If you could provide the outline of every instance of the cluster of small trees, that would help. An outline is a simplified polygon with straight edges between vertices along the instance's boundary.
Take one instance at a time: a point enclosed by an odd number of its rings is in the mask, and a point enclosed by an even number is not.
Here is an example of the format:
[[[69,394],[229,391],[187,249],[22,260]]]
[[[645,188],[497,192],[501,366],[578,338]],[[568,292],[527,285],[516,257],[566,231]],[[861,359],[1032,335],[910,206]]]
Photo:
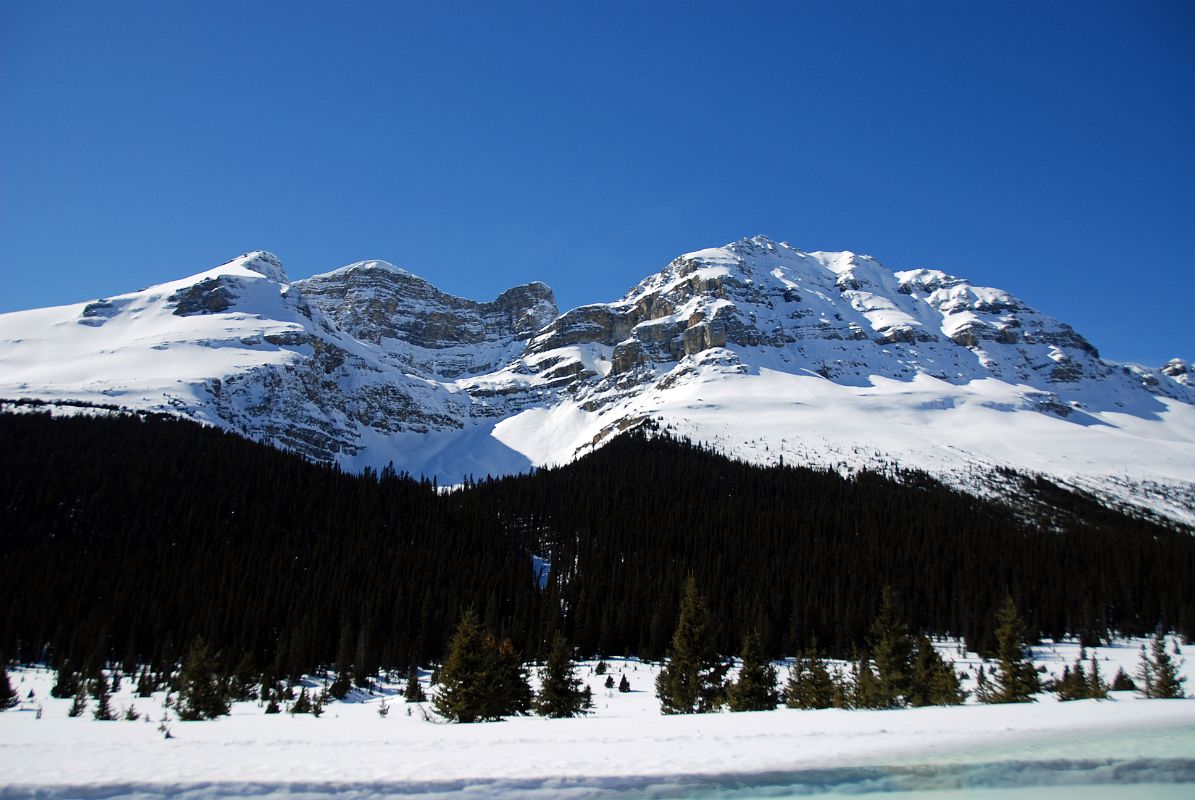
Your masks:
[[[452,639],[447,657],[439,673],[439,689],[432,703],[436,711],[449,720],[465,723],[496,720],[533,711],[548,717],[570,717],[586,713],[592,706],[591,692],[576,675],[570,647],[559,632],[555,634],[548,659],[542,673],[541,689],[537,695],[532,694],[526,669],[509,639],[500,641],[491,634],[483,632],[474,612],[470,610],[464,613]]]
[[[710,616],[691,575],[686,583],[678,624],[672,641],[671,658],[657,678],[657,690],[663,714],[712,712],[725,705],[732,711],[768,710],[783,702],[791,708],[890,708],[908,705],[944,705],[962,703],[965,698],[953,666],[943,659],[926,636],[912,638],[897,613],[894,593],[885,589],[879,612],[871,628],[867,642],[869,650],[853,660],[849,674],[838,668],[831,672],[813,640],[797,660],[782,690],[778,688],[776,669],[765,656],[758,632],[744,636],[740,667],[736,681],[724,680],[730,665],[714,651]]]
[[[1093,654],[1088,660],[1084,647],[1072,665],[1065,666],[1062,675],[1054,684],[1054,690],[1062,701],[1089,699],[1106,699],[1109,695],[1109,687],[1101,675],[1098,662]],[[1084,667],[1084,661],[1088,661],[1088,668]]]
[[[883,708],[962,704],[966,698],[959,675],[925,635],[911,636],[897,611],[895,594],[886,589],[866,642],[867,650],[853,658],[848,669],[827,666],[814,640],[796,660],[784,687],[778,689],[776,668],[764,657],[758,633],[745,636],[737,680],[725,680],[730,665],[713,648],[710,616],[691,576],[687,582],[669,661],[657,677],[657,690],[663,714],[711,712],[725,706],[732,711],[767,710],[782,703],[792,708]],[[1031,702],[1044,687],[1029,655],[1027,628],[1010,596],[996,613],[996,662],[990,672],[981,665],[977,674],[976,699],[984,703]],[[1143,646],[1139,676],[1145,697],[1176,698],[1184,696],[1178,668],[1166,650],[1164,637],[1159,631],[1147,651]],[[1064,700],[1108,697],[1108,688],[1093,657],[1085,669],[1085,653],[1051,687]],[[1135,688],[1122,673],[1112,688]]]
[[[715,650],[712,618],[692,576],[687,579],[669,661],[657,675],[656,688],[663,714],[706,713],[726,707],[735,712],[773,709],[782,703],[791,708],[890,708],[962,704],[967,697],[953,664],[942,657],[927,635],[912,636],[898,611],[895,593],[886,588],[862,651],[844,666],[829,664],[814,639],[797,659],[783,687],[756,631],[744,636],[737,678],[727,681],[730,663]],[[439,685],[431,704],[440,715],[454,722],[488,721],[532,712],[549,717],[571,717],[587,713],[594,705],[589,687],[578,677],[571,647],[561,632],[556,632],[540,676],[540,691],[532,693],[526,666],[511,642],[484,631],[474,611],[462,614],[444,663],[432,676]],[[1160,630],[1142,650],[1136,685],[1120,670],[1110,688],[1103,678],[1097,660],[1084,649],[1059,679],[1044,686],[1030,659],[1027,628],[1010,596],[996,614],[997,649],[993,668],[978,667],[975,698],[984,703],[1030,702],[1045,688],[1056,692],[1061,700],[1106,699],[1110,691],[1139,689],[1146,698],[1182,698],[1184,680]],[[194,641],[177,675],[156,675],[144,667],[136,677],[137,696],[147,697],[163,686],[177,693],[171,703],[181,720],[205,720],[229,714],[231,700],[257,699],[257,678],[245,663],[231,675],[220,675],[218,658],[200,638]],[[114,672],[110,681],[99,669],[78,673],[67,660],[58,669],[51,696],[72,699],[69,716],[81,716],[90,706],[95,720],[116,720],[110,695],[120,689],[121,673]],[[335,680],[326,692],[310,694],[304,687],[297,697],[269,679],[261,679],[260,695],[268,713],[280,713],[279,699],[291,700],[290,713],[321,715],[327,695],[343,698],[351,686],[352,665],[342,661]],[[403,695],[408,702],[427,701],[417,669],[411,668]],[[17,695],[0,661],[0,711],[17,704]],[[620,692],[631,691],[625,673],[617,684]],[[140,718],[132,707],[124,711],[124,719]],[[595,668],[598,676],[608,673],[604,660]],[[614,676],[606,675],[605,687],[614,689]],[[384,702],[378,713],[389,711]]]

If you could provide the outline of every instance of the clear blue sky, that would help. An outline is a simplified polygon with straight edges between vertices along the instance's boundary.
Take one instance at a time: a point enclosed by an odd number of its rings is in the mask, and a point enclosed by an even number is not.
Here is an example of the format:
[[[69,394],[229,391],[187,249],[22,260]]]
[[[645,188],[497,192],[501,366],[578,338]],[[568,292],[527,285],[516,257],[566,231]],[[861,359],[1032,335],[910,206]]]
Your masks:
[[[259,247],[278,253],[295,279],[363,258],[383,258],[407,267],[450,292],[485,300],[512,284],[541,278],[555,288],[561,307],[612,299],[681,252],[762,233],[804,249],[848,249],[873,254],[894,269],[932,266],[1010,291],[1083,331],[1108,357],[1154,363],[1195,353],[1195,2],[848,2],[804,3],[235,2],[2,0],[0,7],[0,311],[82,300],[181,276]]]

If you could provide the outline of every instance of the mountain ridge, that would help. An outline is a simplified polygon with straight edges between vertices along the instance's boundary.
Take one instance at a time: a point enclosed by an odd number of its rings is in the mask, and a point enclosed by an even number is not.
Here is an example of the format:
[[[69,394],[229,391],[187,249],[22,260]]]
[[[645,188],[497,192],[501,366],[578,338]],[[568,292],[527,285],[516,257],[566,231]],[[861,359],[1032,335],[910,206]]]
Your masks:
[[[568,461],[645,419],[758,464],[785,459],[848,471],[891,463],[929,470],[975,493],[986,492],[984,474],[999,466],[1041,472],[1115,502],[1126,502],[1190,523],[1195,513],[1195,390],[1181,358],[1155,369],[1106,361],[1084,336],[1004,290],[983,287],[936,269],[889,270],[874,258],[850,252],[809,252],[759,236],[681,255],[613,301],[558,311],[551,288],[537,281],[511,288],[488,303],[453,297],[413,273],[380,260],[362,261],[302,280],[289,280],[277,256],[258,250],[191,277],[86,303],[0,315],[0,397],[87,400],[176,413],[357,470],[387,464],[454,483],[466,475],[502,474]]]

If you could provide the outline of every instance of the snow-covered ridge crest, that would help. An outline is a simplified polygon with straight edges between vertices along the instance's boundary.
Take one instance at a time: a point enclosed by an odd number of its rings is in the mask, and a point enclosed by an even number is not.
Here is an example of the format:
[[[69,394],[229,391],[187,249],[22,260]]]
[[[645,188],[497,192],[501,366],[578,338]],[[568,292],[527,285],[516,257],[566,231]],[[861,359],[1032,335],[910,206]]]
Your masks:
[[[1195,393],[1186,361],[1176,359],[1159,368],[1108,362],[1081,334],[1009,293],[934,269],[890,270],[873,257],[850,252],[808,252],[759,236],[683,254],[615,300],[558,312],[550,287],[538,281],[514,287],[489,302],[453,297],[415,274],[381,260],[364,261],[291,282],[277,257],[259,250],[187,278],[88,303],[0,315],[0,397],[82,400],[179,413],[354,469],[387,464],[454,483],[466,475],[498,474],[569,461],[646,419],[754,462],[810,463],[846,470],[897,465],[926,469],[972,491],[989,491],[986,473],[1001,466],[1040,472],[1118,501],[1195,523]]]

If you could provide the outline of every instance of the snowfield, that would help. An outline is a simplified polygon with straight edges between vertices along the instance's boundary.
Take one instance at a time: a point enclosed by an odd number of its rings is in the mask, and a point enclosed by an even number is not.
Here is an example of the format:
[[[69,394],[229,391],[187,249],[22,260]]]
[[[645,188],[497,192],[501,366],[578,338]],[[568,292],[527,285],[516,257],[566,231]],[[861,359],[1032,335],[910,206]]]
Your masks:
[[[34,695],[0,717],[0,797],[180,797],[261,796],[358,798],[375,796],[580,798],[585,797],[796,797],[866,793],[870,797],[1190,797],[1195,791],[1195,701],[1140,700],[1131,692],[1114,692],[1112,700],[1059,703],[1051,693],[1033,704],[870,711],[798,710],[682,716],[661,716],[653,690],[656,665],[612,658],[609,672],[628,675],[632,693],[605,689],[590,660],[578,668],[593,690],[596,706],[590,717],[561,720],[524,717],[493,723],[454,726],[435,719],[429,705],[403,703],[400,682],[383,682],[380,693],[355,692],[345,702],[329,704],[322,717],[265,714],[257,702],[236,703],[231,716],[208,722],[168,722],[171,739],[160,733],[164,695],[138,700],[127,678],[112,704],[117,711],[131,703],[150,719],[104,722],[66,716],[70,701],[49,698],[52,672],[34,667],[9,672],[21,696]],[[1092,649],[1107,680],[1120,668],[1133,672],[1140,640]],[[1035,648],[1035,660],[1056,675],[1078,655],[1077,643],[1047,644]],[[939,647],[973,678],[977,660],[945,642]],[[391,708],[385,718],[376,713],[383,702]]]

